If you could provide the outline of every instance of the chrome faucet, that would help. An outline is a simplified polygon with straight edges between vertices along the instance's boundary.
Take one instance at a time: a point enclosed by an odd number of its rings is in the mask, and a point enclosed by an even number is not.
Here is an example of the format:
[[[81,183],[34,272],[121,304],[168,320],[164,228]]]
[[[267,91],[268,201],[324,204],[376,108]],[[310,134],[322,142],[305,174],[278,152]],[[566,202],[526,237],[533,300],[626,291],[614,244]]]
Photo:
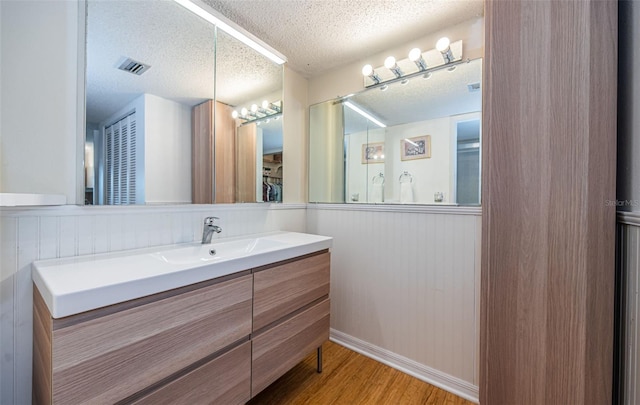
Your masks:
[[[214,224],[214,221],[220,219],[217,217],[206,217],[204,220],[203,234],[202,239],[202,244],[209,244],[211,241],[212,235],[215,231],[215,233],[220,233],[223,229],[219,226]]]

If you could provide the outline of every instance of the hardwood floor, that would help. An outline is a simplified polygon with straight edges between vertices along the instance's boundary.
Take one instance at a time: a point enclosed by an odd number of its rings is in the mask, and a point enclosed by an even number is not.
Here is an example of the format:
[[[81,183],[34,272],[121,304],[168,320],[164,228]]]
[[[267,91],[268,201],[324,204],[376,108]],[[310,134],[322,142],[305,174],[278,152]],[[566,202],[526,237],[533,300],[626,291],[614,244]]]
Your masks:
[[[332,342],[328,342],[323,345],[323,371],[320,375],[316,371],[316,356],[314,352],[304,360],[249,402],[248,405],[259,405],[312,404],[317,405],[332,404],[341,405],[370,404],[381,405],[385,404],[402,405],[424,404],[433,405],[469,405],[473,403],[438,388]]]

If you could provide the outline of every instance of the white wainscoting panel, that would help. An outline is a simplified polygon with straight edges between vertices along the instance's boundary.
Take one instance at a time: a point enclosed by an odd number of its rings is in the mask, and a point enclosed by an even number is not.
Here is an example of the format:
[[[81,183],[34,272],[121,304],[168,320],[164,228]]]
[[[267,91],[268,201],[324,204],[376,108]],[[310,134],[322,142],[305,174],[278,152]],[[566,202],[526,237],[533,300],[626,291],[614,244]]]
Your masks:
[[[640,403],[640,327],[639,323],[640,309],[640,301],[639,297],[640,287],[640,213],[618,213],[618,260],[621,277],[622,310],[621,341],[621,369],[620,382],[622,386],[620,404],[635,405]]]
[[[219,216],[223,232],[213,237],[220,238],[280,230],[304,232],[306,227],[306,208],[304,204],[222,204],[215,205],[147,206],[115,207],[86,207],[70,206],[27,208],[0,208],[0,404],[31,404],[32,358],[32,294],[31,263],[36,260],[74,256],[197,241],[201,239],[204,216]]]
[[[365,342],[367,346],[415,363],[412,372],[452,392],[460,394],[477,402],[479,377],[479,307],[481,224],[480,209],[459,207],[439,208],[394,207],[309,204],[307,212],[307,232],[333,236],[331,279],[331,326],[336,340],[348,335],[351,342]],[[407,366],[387,356],[386,363],[405,371]],[[428,371],[421,374],[421,370],[431,370],[454,378],[437,380]],[[361,352],[368,351],[360,345]]]

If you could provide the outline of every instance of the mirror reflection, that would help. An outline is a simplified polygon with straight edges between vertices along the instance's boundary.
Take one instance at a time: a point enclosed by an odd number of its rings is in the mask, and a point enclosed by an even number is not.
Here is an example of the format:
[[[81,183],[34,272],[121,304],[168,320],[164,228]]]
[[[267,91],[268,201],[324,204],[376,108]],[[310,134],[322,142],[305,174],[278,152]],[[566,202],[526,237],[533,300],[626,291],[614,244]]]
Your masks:
[[[399,82],[366,90],[349,98],[327,102],[311,107],[310,116],[311,153],[310,160],[310,201],[319,202],[480,205],[481,79],[481,60],[477,59],[422,75],[414,76],[404,84]]]
[[[235,154],[227,148],[228,156],[235,156],[234,170],[232,174],[231,164],[227,158],[227,168],[221,168],[216,164],[216,202],[221,202],[218,190],[223,183],[235,183],[234,187],[226,187],[229,191],[234,188],[234,202],[260,202],[264,201],[281,202],[282,178],[282,121],[281,117],[282,105],[282,67],[223,32],[218,30],[218,38],[216,76],[216,99],[227,106],[223,114],[233,121],[234,130]]]
[[[87,2],[87,51],[85,178],[87,204],[167,204],[260,201],[262,197],[251,200],[237,199],[236,154],[254,153],[254,161],[262,161],[262,143],[248,152],[236,144],[236,129],[243,123],[230,115],[237,105],[257,99],[281,100],[282,67],[274,63],[174,2],[155,2],[150,6],[148,2],[130,1],[91,1]],[[262,174],[256,170],[252,172],[254,184],[262,181]]]

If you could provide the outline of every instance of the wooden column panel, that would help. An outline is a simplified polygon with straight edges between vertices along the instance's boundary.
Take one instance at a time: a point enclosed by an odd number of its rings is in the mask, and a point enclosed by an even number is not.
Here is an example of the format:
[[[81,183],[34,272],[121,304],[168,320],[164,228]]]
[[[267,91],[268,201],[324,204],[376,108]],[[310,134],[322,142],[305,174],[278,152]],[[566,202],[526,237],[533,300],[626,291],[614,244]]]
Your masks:
[[[52,319],[45,302],[35,286],[33,288],[33,349],[33,375],[32,400],[33,404],[48,404],[52,403],[52,338],[53,328]]]
[[[215,187],[215,203],[234,203],[236,183],[235,176],[236,166],[235,162],[236,154],[235,148],[236,128],[235,119],[231,116],[233,108],[220,102],[215,102],[215,177],[214,181]]]
[[[231,115],[233,109],[225,104],[210,100],[193,107],[192,113],[192,202],[198,204],[225,203],[235,203],[236,159],[235,144],[235,121]]]
[[[237,202],[255,202],[262,199],[262,196],[256,196],[256,174],[257,166],[256,162],[257,144],[257,127],[255,123],[254,124],[244,125],[238,128],[237,135],[237,170],[236,174],[237,178]]]
[[[192,108],[192,202],[195,204],[209,204],[213,203],[213,180],[214,138],[212,105],[213,101],[209,100]]]
[[[483,116],[483,190],[480,403],[485,404],[602,404],[611,403],[614,300],[615,205],[606,202],[615,200],[617,33],[617,2],[613,0],[574,2],[560,0],[540,1],[516,1],[488,0],[485,9],[485,65]]]

